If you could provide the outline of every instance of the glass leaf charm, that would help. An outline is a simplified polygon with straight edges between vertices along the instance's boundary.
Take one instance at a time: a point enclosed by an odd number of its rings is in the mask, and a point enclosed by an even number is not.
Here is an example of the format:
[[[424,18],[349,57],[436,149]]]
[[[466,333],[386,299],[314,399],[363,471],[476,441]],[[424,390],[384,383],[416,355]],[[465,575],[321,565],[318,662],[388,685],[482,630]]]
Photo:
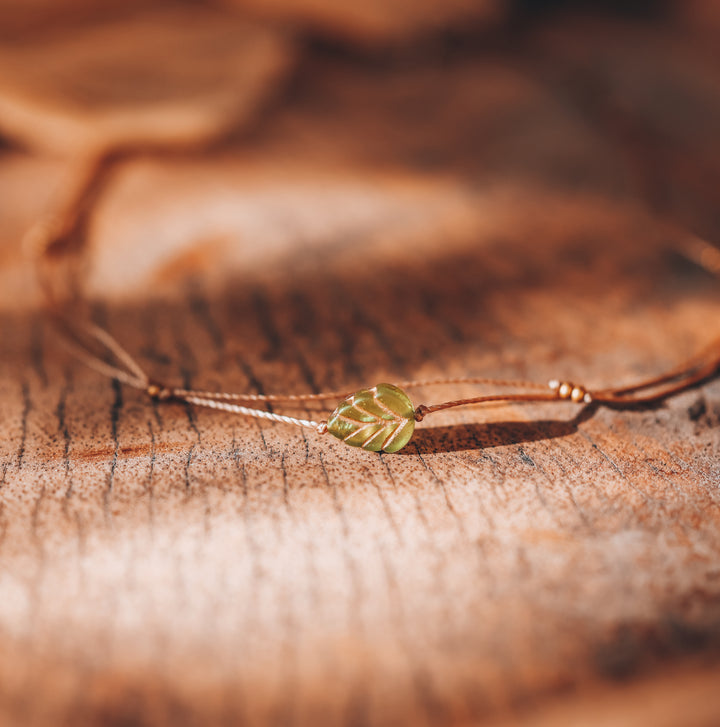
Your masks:
[[[327,419],[327,431],[351,446],[356,446],[371,451],[396,452],[406,445],[413,433],[415,425],[415,412],[411,401],[404,391],[391,384],[379,384],[373,388],[361,390],[345,398]]]

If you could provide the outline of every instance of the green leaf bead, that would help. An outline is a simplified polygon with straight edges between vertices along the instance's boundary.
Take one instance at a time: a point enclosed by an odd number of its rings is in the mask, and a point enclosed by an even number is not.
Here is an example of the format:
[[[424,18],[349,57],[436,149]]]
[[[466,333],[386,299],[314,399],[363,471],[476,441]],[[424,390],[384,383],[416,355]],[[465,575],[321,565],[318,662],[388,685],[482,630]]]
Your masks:
[[[351,446],[356,446],[371,451],[396,452],[406,445],[413,433],[415,425],[415,412],[411,401],[404,391],[391,384],[379,384],[373,388],[361,390],[345,398],[327,419],[327,431]]]

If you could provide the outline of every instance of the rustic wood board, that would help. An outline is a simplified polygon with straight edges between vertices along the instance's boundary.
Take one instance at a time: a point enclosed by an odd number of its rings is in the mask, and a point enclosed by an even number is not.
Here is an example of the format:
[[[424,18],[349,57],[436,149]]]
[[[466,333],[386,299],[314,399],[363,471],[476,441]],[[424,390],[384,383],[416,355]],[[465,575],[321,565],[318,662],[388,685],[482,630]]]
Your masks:
[[[716,380],[649,410],[616,411],[560,405],[459,411],[425,423],[403,453],[381,456],[350,449],[330,437],[171,404],[157,405],[90,372],[63,352],[28,296],[17,286],[0,294],[0,718],[8,724],[184,725],[607,724],[713,725],[720,717],[720,383]],[[290,97],[267,121],[219,152],[179,161],[140,160],[120,169],[93,221],[88,286],[95,316],[157,377],[201,387],[271,392],[353,387],[417,375],[453,374],[575,379],[592,386],[659,373],[718,335],[720,285],[706,273],[665,249],[674,239],[637,202],[641,189],[617,137],[603,135],[534,76],[491,60],[436,72],[320,70],[315,59],[300,73]],[[3,265],[27,276],[15,240],[3,239]],[[406,103],[431,117],[398,133]],[[5,213],[17,230],[36,213],[30,203]],[[42,163],[4,155],[34,183]],[[468,104],[438,103],[452,78]],[[389,103],[402,87],[411,99]]]
[[[673,656],[718,645],[718,511],[720,390],[715,382],[650,411],[625,412],[506,408],[488,415],[470,410],[420,431],[404,455],[371,455],[301,431],[171,405],[154,407],[135,392],[124,391],[62,356],[36,318],[9,314],[3,319],[2,382],[2,671],[3,707],[28,722],[54,714],[101,723],[113,714],[141,724],[160,723],[178,713],[189,724],[230,715],[260,724],[272,719],[335,724],[352,718],[374,724],[473,719],[605,676],[629,676]],[[589,382],[651,374],[703,342],[720,306],[716,290],[703,274],[573,239],[556,241],[562,254],[547,255],[553,241],[546,235],[542,252],[503,243],[384,267],[278,278],[274,285],[248,277],[220,296],[196,289],[183,303],[100,308],[97,315],[158,375],[199,385],[270,391],[373,382],[414,371],[479,373],[583,376]]]

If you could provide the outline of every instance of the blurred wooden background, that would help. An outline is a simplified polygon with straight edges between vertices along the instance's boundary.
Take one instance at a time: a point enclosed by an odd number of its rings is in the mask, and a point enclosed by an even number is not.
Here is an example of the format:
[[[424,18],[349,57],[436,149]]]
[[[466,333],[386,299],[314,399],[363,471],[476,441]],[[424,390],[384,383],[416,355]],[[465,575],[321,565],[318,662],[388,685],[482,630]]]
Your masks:
[[[28,252],[45,222],[68,209],[97,159],[110,160],[72,224],[91,313],[158,377],[198,387],[257,392],[309,392],[440,374],[575,379],[589,385],[613,384],[661,372],[720,334],[720,284],[672,250],[691,234],[718,243],[720,188],[720,15],[714,2],[606,3],[408,2],[333,3],[320,0],[227,0],[215,4],[4,0],[0,5],[0,646],[0,723],[11,725],[668,725],[717,725],[720,718],[720,382],[714,381],[651,409],[618,411],[540,406],[458,411],[425,423],[400,455],[372,455],[296,429],[168,404],[158,405],[91,372],[66,355],[41,317],[41,298]]]

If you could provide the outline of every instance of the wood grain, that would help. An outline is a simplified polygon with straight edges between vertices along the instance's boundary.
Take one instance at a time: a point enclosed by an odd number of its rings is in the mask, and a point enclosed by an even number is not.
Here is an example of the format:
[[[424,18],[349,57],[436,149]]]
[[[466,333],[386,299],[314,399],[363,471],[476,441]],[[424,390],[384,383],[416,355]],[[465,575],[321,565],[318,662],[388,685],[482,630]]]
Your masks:
[[[89,371],[63,351],[26,287],[3,282],[31,278],[19,251],[18,234],[3,239],[0,330],[0,723],[31,725],[572,725],[712,725],[720,719],[720,382],[715,380],[653,408],[626,411],[551,405],[448,412],[420,424],[410,445],[395,456],[357,451],[328,436],[174,404],[157,404]],[[564,91],[559,67],[506,59],[496,51],[413,67],[391,60],[383,67],[308,51],[286,96],[258,123],[218,150],[181,159],[135,159],[119,168],[93,216],[88,248],[90,310],[156,377],[187,386],[266,393],[358,387],[413,376],[476,375],[574,379],[591,386],[634,380],[670,367],[718,334],[719,282],[667,249],[678,241],[652,213],[626,142]],[[5,152],[0,172],[36,188],[51,162]],[[2,212],[19,232],[37,213],[29,201]]]
[[[240,714],[251,724],[274,719],[310,724],[362,719],[374,724],[472,719],[520,704],[524,698],[592,681],[600,674],[623,678],[662,659],[718,644],[718,386],[713,384],[644,413],[501,409],[491,418],[472,410],[420,431],[405,455],[372,455],[292,429],[169,405],[157,407],[63,359],[35,318],[6,316],[3,325],[2,603],[4,704],[30,722],[53,714],[102,723],[112,714],[144,725],[175,718],[175,709],[188,724]],[[399,286],[397,271],[378,262],[370,274],[319,274],[270,286],[247,277],[221,297],[197,290],[183,303],[97,310],[109,328],[160,375],[195,385],[270,391],[370,382],[411,371],[450,372],[461,360],[467,371],[545,377],[564,372],[596,379],[651,373],[705,340],[705,320],[717,317],[718,296],[702,274],[653,265],[642,279],[632,272],[640,259],[608,258],[608,249],[583,248],[589,265],[577,270],[565,249],[549,269],[526,255],[504,246],[416,262]],[[604,261],[617,275],[610,290],[599,271]],[[27,701],[38,689],[48,701]]]

